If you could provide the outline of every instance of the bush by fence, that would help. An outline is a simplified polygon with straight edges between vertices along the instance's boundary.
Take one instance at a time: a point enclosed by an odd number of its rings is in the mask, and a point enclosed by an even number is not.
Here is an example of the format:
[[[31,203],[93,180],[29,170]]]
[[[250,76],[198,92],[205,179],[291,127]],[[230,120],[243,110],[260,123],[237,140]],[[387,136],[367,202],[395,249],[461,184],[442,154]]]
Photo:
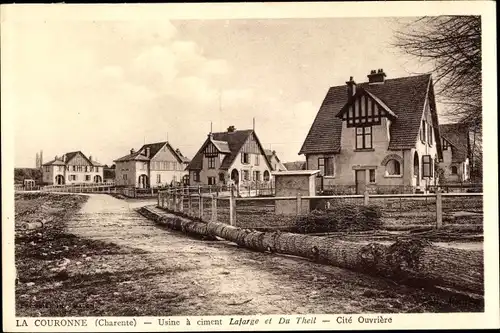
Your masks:
[[[292,229],[293,232],[302,233],[316,233],[327,232],[350,231],[364,231],[377,229],[382,226],[381,215],[380,209],[375,206],[361,206],[349,203],[339,203],[326,210],[314,210],[308,214],[297,217],[295,225]]]

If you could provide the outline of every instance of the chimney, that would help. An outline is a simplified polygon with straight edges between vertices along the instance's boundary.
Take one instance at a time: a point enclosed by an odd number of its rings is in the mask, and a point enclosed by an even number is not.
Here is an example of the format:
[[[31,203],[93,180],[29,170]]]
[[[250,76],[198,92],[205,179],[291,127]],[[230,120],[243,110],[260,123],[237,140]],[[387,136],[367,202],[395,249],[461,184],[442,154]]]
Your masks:
[[[92,156],[90,154],[89,159],[92,163]]]
[[[134,154],[135,153],[135,149],[133,148],[131,149],[130,150],[130,154]]]
[[[354,82],[352,75],[349,80],[349,81],[346,82],[347,87],[348,99],[355,95],[356,91],[356,85],[355,80]]]
[[[368,75],[367,76],[369,80],[369,84],[380,83],[384,83],[386,75],[382,68],[377,70],[371,70],[370,74]]]
[[[66,155],[64,155],[63,154],[62,161],[66,163]]]

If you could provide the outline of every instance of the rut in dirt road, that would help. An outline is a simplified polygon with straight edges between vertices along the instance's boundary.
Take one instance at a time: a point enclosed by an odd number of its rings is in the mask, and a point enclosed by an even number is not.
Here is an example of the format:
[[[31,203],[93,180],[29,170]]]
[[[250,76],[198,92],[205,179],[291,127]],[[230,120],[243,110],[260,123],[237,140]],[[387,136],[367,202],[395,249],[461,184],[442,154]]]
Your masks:
[[[253,252],[224,241],[205,241],[193,239],[178,233],[165,230],[138,214],[135,209],[145,205],[155,204],[155,200],[144,202],[129,202],[106,195],[90,195],[89,200],[68,224],[69,231],[78,236],[105,241],[119,245],[146,251],[145,255],[149,264],[168,270],[169,274],[153,276],[143,283],[179,292],[184,296],[176,305],[173,314],[189,315],[271,314],[326,313],[388,313],[412,311],[447,312],[459,311],[447,298],[437,294],[395,284],[390,281],[372,277],[331,266],[322,265],[298,258]],[[133,269],[134,261],[127,263],[123,269]]]

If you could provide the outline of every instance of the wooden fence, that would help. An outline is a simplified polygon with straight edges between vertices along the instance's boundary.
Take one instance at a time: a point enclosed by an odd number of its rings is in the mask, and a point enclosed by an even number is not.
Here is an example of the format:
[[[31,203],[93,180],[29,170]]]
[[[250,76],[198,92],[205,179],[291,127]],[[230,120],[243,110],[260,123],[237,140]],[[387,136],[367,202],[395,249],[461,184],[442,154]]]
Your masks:
[[[331,200],[336,201],[348,201],[361,205],[379,205],[383,203],[382,211],[392,209],[392,205],[400,205],[400,211],[408,210],[408,204],[419,205],[428,210],[422,215],[431,214],[436,228],[441,228],[443,224],[443,200],[456,199],[481,201],[478,210],[482,218],[482,193],[442,193],[439,189],[436,193],[420,194],[371,194],[367,191],[362,195],[306,196],[272,197],[237,197],[235,188],[230,189],[228,196],[219,196],[215,193],[205,193],[193,191],[185,188],[174,188],[158,191],[157,203],[159,207],[205,221],[210,221],[226,223],[235,226],[258,228],[260,224],[272,225],[274,223],[265,221],[281,219],[284,217],[276,215],[274,210],[276,201],[285,201],[294,202],[295,212],[287,218],[291,220],[305,213],[303,201],[325,201],[327,210]],[[459,202],[457,206],[461,206],[463,202]],[[417,210],[415,214],[422,214]]]

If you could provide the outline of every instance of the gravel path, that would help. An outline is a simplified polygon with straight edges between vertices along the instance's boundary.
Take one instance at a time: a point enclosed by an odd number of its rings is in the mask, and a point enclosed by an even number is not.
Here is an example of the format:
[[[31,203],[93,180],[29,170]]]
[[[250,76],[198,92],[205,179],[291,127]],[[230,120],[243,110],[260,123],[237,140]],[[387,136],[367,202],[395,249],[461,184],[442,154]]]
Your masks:
[[[152,276],[143,281],[144,285],[172,290],[183,295],[172,314],[183,315],[195,315],[333,313],[368,313],[421,312],[450,312],[461,311],[454,302],[444,295],[399,285],[387,280],[376,278],[330,266],[317,264],[294,257],[257,253],[220,241],[200,241],[162,228],[138,214],[134,209],[149,204],[154,204],[156,200],[140,201],[128,201],[117,199],[108,195],[90,194],[89,200],[68,224],[69,232],[82,237],[96,239],[146,251],[142,256],[148,264],[168,270],[169,274]],[[116,266],[130,269],[139,264],[134,260],[128,260],[116,255]]]

